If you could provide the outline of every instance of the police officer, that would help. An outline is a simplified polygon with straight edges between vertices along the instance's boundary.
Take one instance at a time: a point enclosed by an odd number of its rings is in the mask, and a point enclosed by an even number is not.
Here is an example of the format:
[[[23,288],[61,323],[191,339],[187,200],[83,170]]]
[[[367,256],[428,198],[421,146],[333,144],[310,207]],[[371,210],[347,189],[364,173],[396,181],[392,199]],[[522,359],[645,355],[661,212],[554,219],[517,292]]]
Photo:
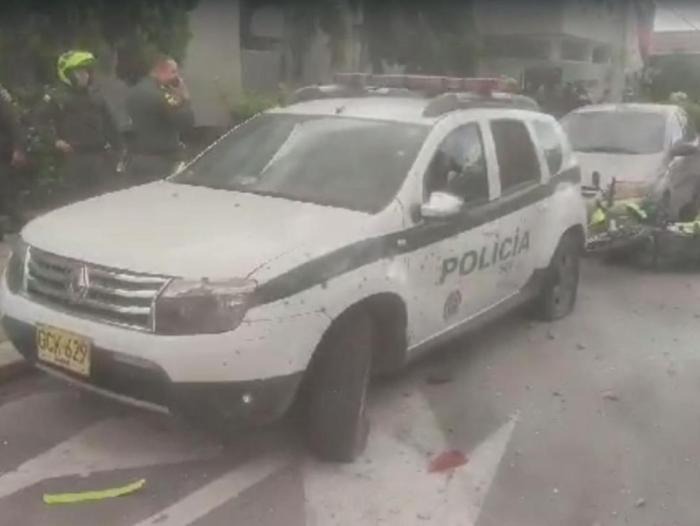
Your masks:
[[[59,57],[57,67],[59,82],[57,86],[44,96],[44,108],[39,112],[50,125],[53,143],[64,159],[63,169],[68,187],[70,199],[84,199],[97,195],[114,185],[114,155],[120,155],[123,150],[123,142],[113,115],[104,98],[93,83],[93,70],[96,60],[91,52],[75,50],[66,52]]]
[[[181,142],[181,133],[192,127],[194,121],[189,92],[179,73],[178,66],[175,60],[165,55],[160,55],[154,60],[150,73],[135,86],[131,90],[127,98],[127,109],[132,122],[132,138],[128,171],[134,184],[148,182],[168,176],[183,158],[184,147]]]
[[[24,149],[24,139],[13,100],[9,92],[0,85],[0,215],[5,217],[14,225],[6,224],[6,221],[0,218],[0,241],[8,230],[21,227],[22,220],[17,203],[17,196],[14,185],[11,179],[11,174],[13,170],[21,167],[26,161]]]

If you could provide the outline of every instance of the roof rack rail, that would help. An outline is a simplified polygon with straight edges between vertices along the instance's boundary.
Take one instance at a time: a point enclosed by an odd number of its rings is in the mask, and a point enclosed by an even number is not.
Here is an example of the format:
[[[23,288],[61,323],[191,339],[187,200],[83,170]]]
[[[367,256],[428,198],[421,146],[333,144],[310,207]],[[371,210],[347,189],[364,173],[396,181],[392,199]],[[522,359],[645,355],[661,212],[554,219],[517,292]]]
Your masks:
[[[506,77],[458,77],[394,74],[378,75],[363,73],[337,73],[334,77],[335,84],[355,87],[360,89],[370,87],[403,88],[413,91],[417,91],[429,94],[437,95],[448,92],[474,92],[486,95],[494,91],[509,92],[516,92],[518,84],[514,79]]]
[[[523,95],[499,92],[495,92],[486,96],[473,93],[446,93],[435,98],[427,105],[423,112],[423,117],[434,118],[452,111],[481,108],[498,108],[517,109],[540,112],[541,109],[538,103],[533,99]]]
[[[295,103],[328,98],[356,98],[374,96],[413,97],[419,97],[420,95],[406,88],[380,87],[363,87],[340,84],[332,84],[328,85],[317,85],[304,87],[297,90],[293,93],[287,102],[290,103]]]
[[[365,73],[337,73],[334,77],[335,84],[310,86],[298,89],[287,102],[294,103],[329,98],[356,98],[374,96],[413,97],[434,97],[422,112],[425,117],[437,117],[445,113],[461,109],[484,108],[502,108],[523,109],[533,111],[541,111],[538,103],[529,97],[515,93],[518,82],[509,78],[471,78],[413,75],[377,75]]]

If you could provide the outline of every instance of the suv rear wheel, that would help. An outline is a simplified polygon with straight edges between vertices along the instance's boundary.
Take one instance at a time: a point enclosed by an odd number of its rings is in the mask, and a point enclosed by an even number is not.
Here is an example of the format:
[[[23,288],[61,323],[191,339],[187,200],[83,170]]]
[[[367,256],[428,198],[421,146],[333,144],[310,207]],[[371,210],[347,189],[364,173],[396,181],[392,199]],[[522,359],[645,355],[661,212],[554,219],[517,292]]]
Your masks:
[[[556,249],[546,273],[544,284],[537,302],[538,315],[546,321],[553,321],[564,317],[571,313],[576,303],[579,279],[580,245],[576,235],[572,232],[567,232],[561,239]]]
[[[373,340],[372,321],[366,312],[358,309],[345,315],[333,326],[325,337],[313,362],[308,387],[306,430],[310,449],[323,460],[339,462],[351,462],[365,449],[369,428],[369,423],[366,412],[367,393],[371,370]]]

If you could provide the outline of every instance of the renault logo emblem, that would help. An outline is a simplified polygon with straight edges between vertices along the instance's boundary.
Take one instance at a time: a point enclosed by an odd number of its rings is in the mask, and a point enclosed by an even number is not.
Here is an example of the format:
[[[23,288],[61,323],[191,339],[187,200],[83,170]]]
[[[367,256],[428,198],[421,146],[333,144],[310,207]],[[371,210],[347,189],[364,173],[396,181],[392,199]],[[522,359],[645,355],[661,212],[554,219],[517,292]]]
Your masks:
[[[90,284],[89,274],[86,266],[75,267],[71,272],[70,279],[68,285],[68,293],[70,300],[74,303],[78,303],[86,298]]]

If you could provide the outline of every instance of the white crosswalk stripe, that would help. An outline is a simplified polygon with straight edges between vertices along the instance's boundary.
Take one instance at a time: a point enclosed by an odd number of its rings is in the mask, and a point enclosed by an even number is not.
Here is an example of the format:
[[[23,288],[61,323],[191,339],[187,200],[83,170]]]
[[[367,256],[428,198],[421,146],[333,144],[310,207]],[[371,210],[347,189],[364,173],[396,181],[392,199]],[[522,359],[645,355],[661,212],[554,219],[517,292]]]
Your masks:
[[[44,480],[65,476],[76,475],[86,476],[92,473],[122,469],[152,466],[182,462],[187,460],[211,458],[220,453],[221,447],[213,443],[203,444],[201,436],[193,436],[182,433],[174,434],[165,429],[152,426],[141,414],[130,418],[115,418],[102,421],[89,427],[78,434],[43,453],[25,462],[15,470],[0,476],[0,499]]]
[[[242,492],[267,478],[282,469],[290,460],[289,455],[282,453],[274,453],[259,459],[254,459],[239,466],[180,500],[175,504],[155,514],[151,517],[134,526],[188,526],[218,507],[239,495]]]
[[[413,396],[379,406],[374,415],[375,426],[366,452],[356,463],[341,466],[324,464],[312,461],[307,462],[304,476],[307,501],[307,522],[308,526],[374,524],[406,525],[431,523],[448,526],[473,525],[478,518],[484,495],[489,489],[515,425],[515,419],[511,420],[469,455],[468,465],[459,468],[451,475],[427,473],[430,456],[440,453],[449,446],[423,396],[415,392]]]
[[[153,509],[134,526],[190,526],[248,490],[285,469],[295,466],[300,470],[305,500],[303,507],[307,526],[374,524],[380,523],[389,525],[436,524],[448,526],[471,526],[475,524],[516,424],[516,418],[511,418],[472,451],[465,451],[470,461],[450,474],[428,473],[428,463],[432,457],[450,446],[419,386],[408,387],[409,396],[396,396],[396,390],[383,390],[374,400],[371,407],[372,431],[367,451],[355,463],[342,465],[318,462],[283,432],[268,434],[269,441],[259,441],[257,452],[225,473],[184,495],[175,498],[161,510],[154,513]],[[225,452],[215,441],[170,426],[160,418],[141,413],[134,413],[127,417],[109,417],[94,424],[22,464],[15,470],[0,476],[0,500],[45,480],[125,469],[157,467],[195,460],[224,459]],[[0,422],[5,414],[16,413],[21,404],[55,412],[62,402],[50,402],[52,396],[61,399],[59,392],[28,397],[0,407]]]

